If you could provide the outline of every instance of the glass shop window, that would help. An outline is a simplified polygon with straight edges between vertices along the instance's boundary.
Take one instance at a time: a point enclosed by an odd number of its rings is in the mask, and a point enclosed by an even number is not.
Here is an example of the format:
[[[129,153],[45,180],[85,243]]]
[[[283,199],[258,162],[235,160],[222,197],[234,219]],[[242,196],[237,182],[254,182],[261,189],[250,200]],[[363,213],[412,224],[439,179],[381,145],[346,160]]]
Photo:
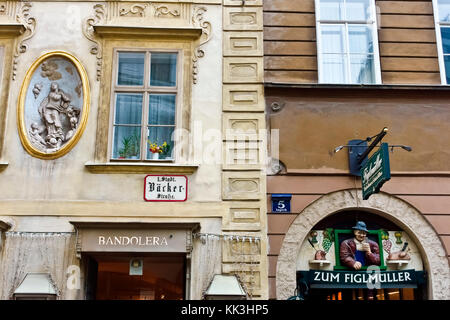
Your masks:
[[[381,76],[379,59],[376,14],[374,0],[316,0],[316,27],[317,37],[318,59],[319,83],[348,84],[372,84],[381,83]]]
[[[150,255],[142,257],[134,257],[133,255],[119,254],[112,255],[106,254],[102,254],[91,258],[90,264],[94,264],[88,274],[88,286],[90,291],[88,299],[105,300],[184,300],[186,291],[185,285],[186,277],[185,255],[170,254]],[[131,272],[131,265],[139,261],[139,265],[133,268],[139,272]]]
[[[179,96],[179,65],[178,60],[179,56],[178,52],[166,52],[144,51],[135,52],[117,51],[116,56],[115,75],[112,100],[114,109],[112,123],[111,160],[135,160],[139,161],[150,160],[172,160],[174,145],[172,135],[176,126],[176,113]]]

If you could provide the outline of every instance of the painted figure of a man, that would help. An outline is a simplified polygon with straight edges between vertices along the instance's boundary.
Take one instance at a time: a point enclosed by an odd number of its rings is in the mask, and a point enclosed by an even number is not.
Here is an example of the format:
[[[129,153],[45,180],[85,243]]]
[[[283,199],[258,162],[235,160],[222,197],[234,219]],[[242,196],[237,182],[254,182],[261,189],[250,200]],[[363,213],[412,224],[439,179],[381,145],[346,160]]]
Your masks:
[[[380,260],[379,247],[377,243],[371,240],[367,239],[367,235],[368,231],[366,225],[363,221],[358,221],[354,227],[352,227],[354,234],[354,238],[342,241],[340,248],[340,258],[341,264],[358,271],[363,266],[380,265]]]

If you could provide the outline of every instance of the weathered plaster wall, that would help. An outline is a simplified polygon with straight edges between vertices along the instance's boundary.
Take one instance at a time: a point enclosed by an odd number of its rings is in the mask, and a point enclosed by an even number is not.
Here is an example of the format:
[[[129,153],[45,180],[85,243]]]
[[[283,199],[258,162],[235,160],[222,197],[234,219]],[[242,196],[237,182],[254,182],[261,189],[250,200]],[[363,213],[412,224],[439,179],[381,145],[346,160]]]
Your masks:
[[[390,154],[391,170],[396,171],[450,171],[449,141],[447,124],[450,120],[450,111],[448,107],[449,92],[442,90],[410,90],[388,89],[381,90],[357,88],[327,89],[298,89],[294,91],[271,89],[266,89],[267,93],[266,103],[268,108],[275,102],[284,106],[281,110],[270,115],[270,128],[280,130],[280,154],[280,158],[289,170],[295,169],[348,170],[348,150],[344,149],[334,155],[333,151],[335,147],[346,144],[351,139],[364,139],[380,132],[383,127],[388,127],[389,131],[383,141],[395,145],[401,144],[413,147],[412,153],[397,148]]]
[[[183,203],[151,203],[143,201],[144,173],[112,174],[94,174],[86,169],[85,163],[94,161],[97,138],[98,114],[102,81],[97,80],[97,57],[90,52],[93,45],[82,32],[87,18],[95,16],[94,6],[98,1],[67,1],[32,1],[27,15],[35,20],[36,27],[31,37],[25,41],[28,49],[17,57],[17,72],[15,80],[10,80],[9,102],[6,108],[4,147],[1,154],[2,170],[0,176],[0,218],[13,224],[12,232],[24,231],[31,232],[72,232],[73,228],[69,221],[154,222],[201,223],[201,232],[221,234],[223,225],[222,221],[229,213],[229,205],[222,202],[222,170],[220,162],[200,163],[198,169],[189,177],[188,200]],[[67,154],[55,160],[43,160],[30,156],[23,148],[18,135],[16,110],[21,84],[29,67],[40,55],[53,50],[67,51],[79,59],[87,71],[91,93],[89,118],[84,133],[75,147]],[[198,62],[197,83],[192,85],[190,126],[196,124],[206,130],[213,129],[220,133],[222,128],[222,1],[214,0],[186,1],[183,5],[190,8],[201,7],[205,9],[203,19],[211,24],[211,39],[201,47],[205,54]],[[213,274],[222,272],[222,242],[203,244],[196,240],[192,257],[191,299],[200,299],[202,293]],[[150,26],[173,27],[174,23],[168,18],[159,20],[149,16]],[[119,18],[125,25],[141,26],[141,20],[125,16]],[[68,290],[63,297],[69,299],[83,299],[82,294]],[[185,11],[183,17],[189,24],[178,26],[192,27],[192,11]],[[58,283],[64,287],[65,271],[61,268],[56,271],[63,276]],[[220,153],[222,149],[222,141],[220,138],[214,148]],[[40,266],[31,264],[34,272],[41,271]],[[148,2],[137,1],[133,4],[148,6]],[[190,84],[194,75],[191,69],[188,77]],[[169,1],[170,6],[181,1]],[[112,68],[103,63],[102,68]],[[12,60],[3,62],[11,65]],[[133,5],[120,1],[126,6]]]
[[[142,202],[144,174],[92,174],[86,170],[84,164],[94,159],[95,134],[97,125],[97,116],[100,83],[96,79],[96,58],[90,52],[92,43],[84,36],[81,29],[86,18],[93,15],[93,4],[88,2],[72,2],[68,5],[63,2],[34,2],[29,13],[36,19],[36,29],[33,37],[27,40],[28,50],[19,58],[17,77],[11,84],[7,121],[6,141],[2,158],[9,163],[0,180],[1,199],[50,200],[131,201]],[[58,159],[47,161],[31,157],[23,148],[18,137],[16,115],[17,99],[22,81],[29,66],[41,55],[52,50],[63,50],[73,54],[82,62],[88,74],[91,91],[91,108],[85,132],[78,143],[70,153]],[[192,121],[200,121],[205,129],[212,128],[221,129],[221,66],[222,56],[220,50],[222,41],[221,32],[221,7],[216,5],[209,5],[204,17],[213,23],[213,35],[210,41],[204,45],[205,56],[200,62],[198,82],[193,88],[192,101]],[[200,201],[220,201],[221,190],[220,164],[204,164],[189,179],[189,190],[188,203]],[[153,204],[148,204],[149,209]]]

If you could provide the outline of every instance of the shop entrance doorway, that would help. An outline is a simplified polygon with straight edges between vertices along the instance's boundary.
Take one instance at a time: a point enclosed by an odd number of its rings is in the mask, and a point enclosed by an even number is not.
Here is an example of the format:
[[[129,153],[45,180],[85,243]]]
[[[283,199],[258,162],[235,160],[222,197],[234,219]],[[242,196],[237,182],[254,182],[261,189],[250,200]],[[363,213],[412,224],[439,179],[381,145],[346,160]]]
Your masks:
[[[327,217],[316,224],[309,233],[302,245],[297,263],[297,291],[300,297],[310,300],[421,300],[425,299],[426,276],[420,252],[417,246],[407,233],[391,221],[381,216],[364,211],[354,210],[348,210],[335,213]]]
[[[344,300],[423,300],[423,294],[420,289],[407,288],[379,289],[374,289],[372,290],[359,288],[357,289],[311,289],[309,297],[310,300],[335,300],[339,301]]]
[[[186,283],[186,254],[165,254],[157,253],[138,255],[134,254],[116,253],[101,253],[103,254],[87,255],[84,257],[87,264],[87,277],[86,298],[92,300],[180,300],[185,299]]]

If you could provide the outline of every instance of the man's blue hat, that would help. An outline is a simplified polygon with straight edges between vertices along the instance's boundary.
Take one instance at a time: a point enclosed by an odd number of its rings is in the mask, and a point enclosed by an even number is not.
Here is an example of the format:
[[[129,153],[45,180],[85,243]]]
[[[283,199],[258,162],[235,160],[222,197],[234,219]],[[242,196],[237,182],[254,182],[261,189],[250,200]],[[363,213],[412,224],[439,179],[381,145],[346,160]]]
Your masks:
[[[366,224],[362,221],[358,221],[354,227],[351,228],[355,230],[359,230],[363,231],[368,232],[367,227],[366,229]]]

